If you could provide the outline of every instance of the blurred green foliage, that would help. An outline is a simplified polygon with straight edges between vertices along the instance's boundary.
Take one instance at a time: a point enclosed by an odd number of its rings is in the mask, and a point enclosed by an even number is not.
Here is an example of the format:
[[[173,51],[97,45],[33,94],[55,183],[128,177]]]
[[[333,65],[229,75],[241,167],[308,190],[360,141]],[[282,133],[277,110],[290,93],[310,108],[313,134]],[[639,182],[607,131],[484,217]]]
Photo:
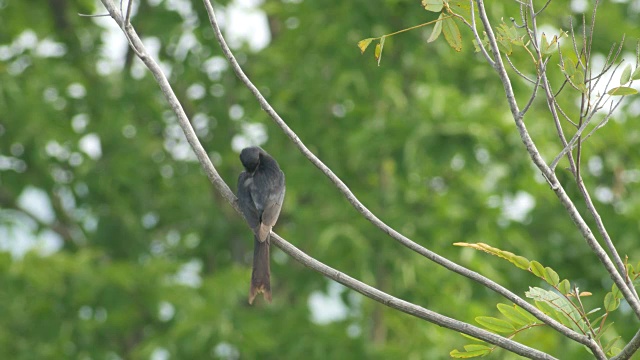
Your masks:
[[[42,3],[0,0],[0,244],[5,252],[0,254],[0,359],[204,359],[343,359],[438,359],[468,341],[456,333],[399,313],[337,286],[274,250],[272,254],[273,305],[247,305],[252,241],[244,222],[209,184],[187,147],[173,115],[151,76],[124,46],[121,34],[110,18],[90,19],[75,14],[104,12],[94,1],[50,0]],[[351,1],[267,0],[259,7],[267,15],[271,42],[257,52],[241,41],[234,48],[247,73],[293,130],[381,219],[421,244],[491,278],[520,294],[544,283],[492,256],[452,246],[454,242],[483,242],[543,262],[593,295],[589,307],[599,306],[612,284],[545,182],[534,169],[520,141],[495,73],[474,50],[469,30],[460,26],[464,46],[458,54],[443,39],[427,44],[430,26],[387,39],[380,68],[369,51],[362,57],[356,42],[435,19],[437,15],[424,10],[419,1]],[[200,1],[141,0],[132,21],[138,32],[156,49],[175,90],[219,172],[233,189],[240,169],[237,147],[248,139],[259,143],[277,158],[287,177],[287,195],[277,232],[313,257],[398,297],[469,323],[479,315],[497,316],[495,304],[505,300],[474,283],[450,273],[402,247],[364,220],[329,182],[284,136],[226,66]],[[635,124],[640,104],[638,98],[627,101],[613,121],[589,139],[582,151],[585,180],[621,254],[637,261],[640,196],[634,190],[640,181],[640,132]],[[637,39],[639,15],[633,1],[602,4],[593,48],[602,55],[623,35]],[[538,99],[524,121],[548,163],[561,149],[543,99]],[[525,343],[564,359],[584,359],[588,352],[548,329],[538,328],[517,336]],[[568,28],[568,17],[581,24],[569,1],[552,1],[541,21],[547,33]],[[640,324],[624,306],[610,317],[615,321],[613,333],[629,340]],[[491,21],[519,16],[515,2],[489,2]],[[561,161],[558,171],[565,187],[591,224],[572,178]],[[526,103],[532,86],[511,73],[519,102]],[[513,62],[529,75],[535,71],[526,53],[513,53]],[[566,93],[560,100],[569,114],[576,115],[575,94]],[[14,253],[24,233],[34,249],[23,255]],[[549,74],[554,87],[562,82],[561,70],[552,64]],[[42,201],[25,205],[26,194],[38,190]],[[503,351],[493,355],[507,359],[515,357]],[[634,43],[624,49],[633,55]]]

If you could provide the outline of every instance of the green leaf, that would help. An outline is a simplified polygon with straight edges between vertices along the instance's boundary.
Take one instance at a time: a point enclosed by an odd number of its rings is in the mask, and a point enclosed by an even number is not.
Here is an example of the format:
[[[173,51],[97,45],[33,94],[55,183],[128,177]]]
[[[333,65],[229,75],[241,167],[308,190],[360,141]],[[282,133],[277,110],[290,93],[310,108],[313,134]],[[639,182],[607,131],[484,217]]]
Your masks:
[[[624,87],[620,86],[622,87],[617,87],[612,89],[607,92],[607,94],[614,96],[620,96],[633,95],[638,93],[639,92],[635,89],[630,87]]]
[[[612,286],[612,293],[615,298],[620,299],[622,298],[622,295],[619,289],[615,283]]]
[[[524,270],[526,270],[528,269],[530,265],[530,261],[526,258],[522,256],[514,256],[512,260],[510,260],[513,264],[520,268]]]
[[[451,351],[449,355],[454,358],[470,358],[483,356],[488,354],[491,351],[483,350],[479,350],[471,352],[461,352],[456,349],[455,349]]]
[[[582,84],[583,86],[584,82],[584,72],[580,69],[576,69],[575,73],[571,76],[572,82],[576,85],[578,86]]]
[[[601,310],[601,308],[595,308],[591,310],[585,314],[587,316],[595,313]]]
[[[442,20],[442,30],[444,34],[446,40],[449,44],[455,51],[460,52],[462,48],[462,44],[461,35],[457,25],[453,18],[449,17]]]
[[[373,38],[370,38],[366,39],[359,41],[357,45],[361,51],[362,55],[363,54],[369,45],[374,39]]]
[[[475,317],[475,321],[477,322],[486,328],[495,332],[502,333],[512,333],[516,331],[515,327],[510,323],[504,320],[492,317],[483,316]]]
[[[561,293],[566,295],[567,294],[571,292],[571,287],[569,282],[567,279],[563,279],[558,285],[558,289]]]
[[[614,296],[612,292],[610,292],[605,295],[604,302],[605,311],[610,312],[614,311],[619,307],[620,303],[620,299],[618,299]]]
[[[539,277],[544,279],[544,273],[545,269],[543,265],[542,265],[538,262],[534,260],[530,262],[530,268],[533,274]]]
[[[634,80],[640,80],[640,66],[638,67],[637,67],[631,76],[631,79]]]
[[[559,39],[558,35],[554,35],[550,43],[548,41],[544,32],[542,36],[543,38],[541,42],[541,53],[544,55],[550,55],[557,50],[557,43]]]
[[[618,336],[609,341],[603,348],[604,353],[608,353],[613,347],[620,339],[622,337]]]
[[[440,35],[442,31],[442,21],[437,21],[434,26],[434,27],[430,36],[427,40],[428,43],[435,41]],[[444,17],[444,13],[441,13],[438,19],[439,20],[440,20]]]
[[[378,66],[380,66],[381,57],[384,44],[386,37],[384,36],[382,37],[381,37],[380,41],[376,46],[374,54],[376,61],[377,59]]]
[[[476,338],[470,335],[463,333],[458,333],[461,335],[464,337],[465,337],[471,340],[480,342],[484,342],[483,340],[479,339]]]
[[[515,308],[515,310],[519,312],[521,316],[527,318],[529,324],[537,323],[540,321],[530,313],[522,308],[516,305]]]
[[[577,331],[586,331],[588,326],[584,319],[581,316],[575,305],[564,297],[555,292],[536,287],[530,287],[530,290],[525,293],[526,296],[535,300],[537,307],[547,314],[555,316],[558,320],[567,326]]]
[[[559,281],[559,277],[557,273],[552,269],[550,267],[546,267],[544,270],[544,278],[546,282],[553,286],[554,286],[558,285]]]
[[[627,64],[622,73],[620,79],[620,85],[622,85],[626,84],[630,81],[631,75],[631,65],[629,64]]]
[[[566,75],[570,77],[573,76],[576,70],[576,65],[570,58],[566,58],[564,61],[564,70]]]
[[[612,357],[618,355],[622,350],[623,349],[619,349],[621,348],[613,346],[607,355],[612,356]]]
[[[457,8],[461,10],[470,11],[471,7],[469,1],[467,0],[448,0],[447,3],[449,7],[449,8],[453,9]],[[474,7],[474,12],[478,12],[478,11],[477,7]]]
[[[528,317],[524,316],[518,311],[516,310],[515,305],[511,306],[506,304],[499,303],[497,306],[498,310],[509,320],[516,325],[521,326],[527,325],[532,323]]]
[[[548,49],[549,45],[549,43],[547,39],[546,34],[543,32],[541,36],[541,40],[540,45],[541,50]]]
[[[511,43],[509,40],[503,37],[499,37],[497,38],[498,42],[498,46],[501,51],[507,55],[511,55],[513,51]]]
[[[444,1],[442,0],[422,0],[422,4],[424,8],[428,11],[435,12],[439,12],[443,9]]]
[[[482,350],[487,350],[491,351],[492,349],[492,347],[486,345],[478,344],[468,344],[463,346],[467,352]]]

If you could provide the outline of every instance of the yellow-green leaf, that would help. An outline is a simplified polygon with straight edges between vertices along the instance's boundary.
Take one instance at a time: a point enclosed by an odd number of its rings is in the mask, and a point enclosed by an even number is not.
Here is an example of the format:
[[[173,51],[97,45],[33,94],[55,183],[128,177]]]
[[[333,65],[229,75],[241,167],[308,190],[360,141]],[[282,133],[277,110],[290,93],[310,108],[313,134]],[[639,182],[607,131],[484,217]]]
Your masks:
[[[542,265],[537,261],[533,260],[530,264],[530,268],[533,274],[539,277],[544,279],[544,266]]]
[[[438,19],[439,21],[436,22],[430,36],[427,41],[429,43],[435,41],[440,35],[442,31],[442,23],[441,19],[443,18],[444,14],[445,13],[441,13]]]
[[[616,284],[613,284],[612,287],[612,293],[614,297],[619,299],[622,298],[621,292],[620,291]]]
[[[538,321],[538,319],[532,315],[532,314],[520,307],[516,305],[514,305],[515,310],[519,312],[521,316],[522,316],[528,319],[528,323],[537,323]]]
[[[467,352],[482,350],[487,350],[491,351],[493,349],[489,346],[480,344],[468,344],[463,346]]]
[[[576,67],[575,63],[569,58],[566,58],[564,61],[564,66],[565,74],[570,77],[575,74]]]
[[[357,45],[361,51],[362,55],[363,54],[369,45],[374,39],[373,38],[370,38],[366,39],[359,41]]]
[[[612,357],[617,355],[623,350],[618,347],[615,346],[611,348],[611,349],[608,353],[608,355]]]
[[[620,299],[618,299],[610,292],[605,295],[604,303],[605,311],[609,312],[613,311],[617,309],[620,303]]]
[[[439,12],[443,9],[444,1],[442,0],[422,0],[422,4],[424,8],[428,11],[435,12]]]
[[[480,342],[484,342],[485,341],[476,338],[464,333],[458,333],[461,335],[464,337],[465,337],[471,340]]]
[[[453,49],[459,53],[462,49],[462,44],[461,35],[458,27],[453,18],[449,17],[442,20],[442,30],[444,34],[446,40]]]
[[[376,60],[377,60],[378,66],[380,66],[381,57],[384,44],[386,38],[384,35],[380,40],[378,44],[376,46],[374,55]]]
[[[563,279],[558,285],[558,289],[561,293],[566,295],[567,294],[571,292],[571,289],[569,281],[567,279]]]
[[[557,273],[551,268],[547,266],[544,270],[544,278],[546,282],[553,286],[556,286],[559,282],[559,277]]]
[[[506,304],[499,303],[497,306],[498,310],[508,319],[517,326],[521,326],[526,325],[531,323],[529,318],[526,317],[516,310],[515,306],[510,306]]]
[[[469,352],[461,352],[455,349],[450,352],[450,356],[453,358],[460,358],[462,359],[471,358],[483,356],[489,353],[489,351],[487,350],[480,350]]]
[[[620,85],[622,85],[626,84],[630,81],[631,75],[631,65],[629,64],[627,64],[622,73],[620,79]]]
[[[554,35],[554,36],[551,41],[552,42],[548,42],[546,38],[546,35],[543,34],[543,41],[541,45],[542,46],[541,51],[543,55],[549,55],[553,53],[556,50],[557,46],[558,36]]]
[[[475,321],[477,322],[486,328],[495,332],[502,333],[512,333],[516,330],[514,326],[510,323],[504,320],[492,317],[483,316],[475,317]]]
[[[634,80],[640,80],[640,66],[638,67],[637,67],[631,76],[631,79]]]
[[[524,270],[526,270],[528,269],[530,265],[530,261],[526,258],[522,256],[514,256],[510,261],[515,265],[520,268]]]
[[[622,87],[617,87],[612,89],[607,92],[607,94],[614,96],[620,96],[633,95],[638,93],[639,92],[635,89],[630,87],[626,87],[620,86]]]

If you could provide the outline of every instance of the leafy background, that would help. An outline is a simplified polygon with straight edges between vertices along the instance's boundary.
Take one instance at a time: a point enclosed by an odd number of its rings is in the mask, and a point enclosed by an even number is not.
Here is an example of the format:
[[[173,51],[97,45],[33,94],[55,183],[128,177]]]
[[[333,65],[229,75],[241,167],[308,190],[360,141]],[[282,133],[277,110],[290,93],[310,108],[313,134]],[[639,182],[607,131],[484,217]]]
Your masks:
[[[102,7],[90,0],[41,2],[0,0],[0,249],[0,357],[15,359],[221,359],[446,358],[450,350],[469,342],[458,334],[384,307],[327,280],[273,249],[272,259],[274,304],[247,305],[251,252],[250,233],[241,219],[210,185],[189,149],[155,82],[130,51],[119,53],[122,37],[110,19],[85,19],[76,13],[102,13]],[[267,18],[270,37],[267,47],[257,49],[241,39],[232,44],[247,73],[300,138],[384,221],[423,245],[489,277],[522,295],[531,286],[545,286],[542,281],[486,254],[452,246],[453,242],[485,242],[541,262],[594,295],[585,300],[587,307],[600,307],[611,283],[546,184],[532,167],[508,112],[502,89],[493,71],[473,49],[470,33],[462,27],[463,49],[457,54],[443,39],[427,44],[430,26],[387,39],[380,68],[370,51],[361,57],[356,42],[435,19],[437,14],[425,12],[418,1],[266,1],[253,10]],[[132,23],[157,54],[218,171],[233,188],[241,167],[237,157],[242,144],[259,143],[278,159],[287,177],[287,195],[277,232],[314,257],[387,292],[468,323],[480,315],[496,316],[499,296],[436,265],[398,245],[359,216],[321,173],[311,165],[275,126],[224,63],[200,1],[141,0]],[[582,154],[586,180],[620,253],[637,261],[640,196],[634,191],[640,181],[638,116],[640,100],[632,98],[606,127],[588,141]],[[639,8],[634,0],[602,4],[593,47],[602,55],[626,32],[628,40],[638,38]],[[587,351],[543,327],[517,336],[518,340],[564,359],[584,359]],[[548,162],[561,149],[543,99],[538,99],[525,122]],[[548,35],[567,29],[569,16],[580,24],[584,2],[553,1],[542,21]],[[613,316],[615,324],[609,336],[630,339],[640,324],[624,305]],[[515,3],[488,3],[493,22],[519,16]],[[570,195],[580,198],[563,161],[557,170]],[[526,102],[532,87],[513,76],[518,101]],[[527,54],[515,53],[512,60],[527,73],[534,71]],[[560,70],[551,65],[550,76],[555,87],[562,81]],[[574,115],[575,94],[560,99]],[[625,61],[634,59],[632,40],[625,48]],[[220,12],[238,5],[224,1],[217,4]],[[221,18],[225,24],[234,19],[227,10]],[[507,359],[516,357],[502,351],[494,356]]]

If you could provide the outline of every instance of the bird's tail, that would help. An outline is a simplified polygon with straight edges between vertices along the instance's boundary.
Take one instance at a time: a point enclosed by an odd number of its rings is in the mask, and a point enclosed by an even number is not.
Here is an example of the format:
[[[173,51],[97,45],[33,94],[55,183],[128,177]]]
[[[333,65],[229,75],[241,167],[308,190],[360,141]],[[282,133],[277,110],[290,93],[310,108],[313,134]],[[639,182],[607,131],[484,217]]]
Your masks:
[[[262,293],[265,299],[269,302],[271,302],[270,273],[270,258],[269,254],[270,242],[270,235],[263,242],[259,241],[257,237],[254,236],[254,250],[253,265],[249,298],[249,303],[252,304],[257,294]]]

